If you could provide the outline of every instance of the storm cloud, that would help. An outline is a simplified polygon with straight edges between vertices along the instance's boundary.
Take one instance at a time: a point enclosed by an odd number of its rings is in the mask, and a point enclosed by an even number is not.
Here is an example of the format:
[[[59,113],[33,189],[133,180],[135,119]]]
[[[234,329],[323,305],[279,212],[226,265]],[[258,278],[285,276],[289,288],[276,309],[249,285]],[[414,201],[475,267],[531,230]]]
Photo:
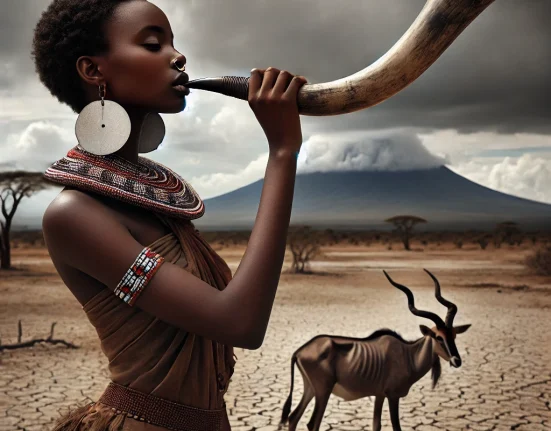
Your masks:
[[[373,108],[327,121],[309,118],[305,120],[314,127],[328,130],[399,127],[455,128],[460,131],[496,130],[503,133],[522,132],[549,133],[551,108],[546,96],[551,93],[551,86],[548,74],[551,69],[551,28],[548,24],[551,8],[550,0],[496,0],[468,27],[438,60],[414,83],[397,95]],[[248,75],[251,68],[273,66],[306,76],[311,83],[335,80],[363,69],[383,55],[409,27],[424,6],[424,0],[367,0],[337,3],[333,0],[225,1],[185,1],[153,0],[167,14],[176,37],[176,47],[186,55],[191,77],[231,74]],[[45,0],[8,0],[2,2],[3,11],[0,29],[0,51],[2,70],[0,88],[4,94],[35,78],[34,67],[30,58],[30,47],[34,25],[49,2]]]
[[[476,18],[442,55],[421,77],[395,96],[372,108],[345,115],[325,117],[301,117],[304,141],[300,167],[305,171],[334,169],[374,169],[377,162],[386,169],[447,164],[469,178],[500,190],[551,202],[550,188],[551,153],[543,151],[551,146],[551,105],[547,97],[551,92],[551,48],[551,0],[497,0]],[[175,47],[187,57],[186,70],[192,79],[209,76],[232,75],[248,76],[252,68],[272,66],[306,76],[310,83],[327,82],[356,73],[384,55],[408,29],[423,8],[425,0],[363,0],[340,2],[333,0],[151,0],[166,13],[175,35]],[[0,169],[19,167],[38,170],[62,156],[76,142],[74,135],[75,113],[52,97],[38,80],[31,56],[32,30],[51,0],[3,0],[0,23]],[[191,181],[198,192],[206,198],[247,184],[263,176],[268,148],[263,132],[246,102],[195,89],[188,98],[188,107],[179,115],[163,115],[168,129],[162,149],[147,156],[167,165]],[[506,151],[498,157],[490,158],[484,151]],[[524,155],[539,149],[538,155]]]

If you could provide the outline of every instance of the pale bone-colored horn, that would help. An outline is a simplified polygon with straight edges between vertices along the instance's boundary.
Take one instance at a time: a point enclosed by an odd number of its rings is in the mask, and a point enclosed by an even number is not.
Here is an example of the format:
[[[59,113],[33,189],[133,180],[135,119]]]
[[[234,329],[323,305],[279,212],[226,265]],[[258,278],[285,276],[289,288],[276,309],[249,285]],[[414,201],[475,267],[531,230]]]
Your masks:
[[[330,82],[317,84],[304,84],[299,93],[297,101],[300,115],[325,116],[344,114],[364,109],[378,104],[394,95],[416,80],[424,71],[429,68],[472,21],[495,0],[428,0],[417,18],[408,30],[390,50],[378,60],[366,68],[350,76]],[[216,92],[244,100],[248,99],[248,77],[225,76],[221,77],[196,79],[187,83],[186,87]]]

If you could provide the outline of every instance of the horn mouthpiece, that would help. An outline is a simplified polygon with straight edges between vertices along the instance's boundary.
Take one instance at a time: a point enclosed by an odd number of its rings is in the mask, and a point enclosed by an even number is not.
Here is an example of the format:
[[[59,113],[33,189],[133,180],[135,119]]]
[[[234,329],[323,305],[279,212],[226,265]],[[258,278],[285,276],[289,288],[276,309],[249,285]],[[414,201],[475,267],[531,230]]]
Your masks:
[[[187,88],[204,90],[218,93],[243,100],[248,100],[249,77],[227,76],[220,76],[222,77],[202,78],[190,81],[185,85]]]

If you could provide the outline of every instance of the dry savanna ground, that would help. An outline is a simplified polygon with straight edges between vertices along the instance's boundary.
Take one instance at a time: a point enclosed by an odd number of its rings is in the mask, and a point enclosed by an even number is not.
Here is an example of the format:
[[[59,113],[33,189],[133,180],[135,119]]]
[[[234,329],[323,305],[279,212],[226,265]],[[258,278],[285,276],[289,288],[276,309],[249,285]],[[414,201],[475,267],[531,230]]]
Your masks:
[[[322,333],[363,337],[380,328],[392,328],[408,339],[420,338],[419,324],[431,323],[410,314],[404,294],[391,286],[381,273],[384,268],[397,282],[408,285],[415,293],[417,307],[438,312],[444,318],[446,309],[434,299],[432,280],[421,270],[426,267],[440,279],[443,295],[459,305],[455,324],[473,324],[467,333],[458,336],[457,343],[464,364],[457,370],[444,365],[441,382],[431,390],[430,375],[423,377],[400,404],[402,428],[420,431],[441,430],[551,430],[551,278],[531,273],[524,265],[524,259],[534,248],[529,240],[520,245],[489,246],[484,250],[471,241],[459,247],[453,240],[442,240],[432,243],[413,242],[412,251],[404,251],[400,245],[377,242],[354,244],[347,241],[323,247],[311,265],[312,275],[283,273],[264,346],[254,351],[235,349],[238,360],[227,398],[233,430],[276,430],[290,385],[290,359],[294,350],[315,335]],[[49,336],[51,323],[56,322],[54,337],[77,344],[78,350],[59,345],[41,344],[34,347],[0,352],[0,431],[47,429],[55,417],[74,402],[97,399],[108,382],[107,364],[100,350],[96,335],[77,302],[57,276],[43,246],[19,244],[13,251],[13,263],[17,270],[0,272],[0,336],[2,345],[18,342],[18,320],[22,321],[22,341]],[[332,395],[324,415],[321,430],[371,430],[373,399],[364,399],[347,402]],[[234,271],[245,249],[244,244],[230,245],[215,245]],[[297,371],[293,396],[293,410],[302,396],[301,376]],[[313,410],[313,401],[299,423],[299,429],[304,430]],[[383,429],[391,430],[387,404],[383,409]],[[291,257],[287,255],[284,272],[290,267]]]

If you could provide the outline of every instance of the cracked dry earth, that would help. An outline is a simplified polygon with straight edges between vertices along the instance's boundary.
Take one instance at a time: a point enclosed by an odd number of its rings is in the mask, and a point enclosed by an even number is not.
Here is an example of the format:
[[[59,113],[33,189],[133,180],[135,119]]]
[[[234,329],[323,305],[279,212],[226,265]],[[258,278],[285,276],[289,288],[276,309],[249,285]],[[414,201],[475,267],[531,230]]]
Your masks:
[[[337,258],[326,257],[328,273],[303,276],[283,274],[264,345],[257,351],[235,350],[239,361],[226,399],[233,431],[276,431],[290,386],[290,359],[294,350],[315,335],[323,333],[363,337],[382,327],[396,329],[406,340],[421,337],[418,325],[431,323],[410,314],[405,296],[388,284],[380,269],[387,268],[394,279],[413,288],[418,308],[432,310],[445,317],[445,308],[435,301],[430,280],[421,268],[431,269],[440,280],[444,296],[457,303],[459,310],[455,320],[456,325],[471,323],[470,331],[457,337],[457,344],[464,363],[460,369],[453,369],[444,363],[442,377],[436,389],[431,390],[430,373],[415,385],[400,406],[402,429],[421,431],[444,430],[503,430],[534,431],[551,429],[551,280],[527,275],[522,268],[522,252],[481,252],[464,250],[443,253],[366,252],[363,265],[347,267],[346,250]],[[107,365],[99,348],[94,329],[86,320],[80,307],[57,277],[43,249],[16,250],[13,263],[24,270],[0,275],[0,333],[4,345],[17,342],[17,319],[23,319],[23,341],[36,337],[47,337],[51,322],[57,321],[55,336],[80,345],[77,351],[60,346],[45,345],[0,353],[0,431],[47,430],[57,416],[76,401],[96,400],[108,382]],[[373,401],[368,398],[349,402],[331,396],[320,429],[350,431],[371,429]],[[235,271],[243,249],[220,251]],[[301,376],[296,371],[293,398],[293,409],[298,405],[302,392]],[[313,400],[299,423],[299,430],[305,430],[313,410]],[[392,430],[386,402],[383,412],[383,430]],[[317,271],[324,271],[323,259],[314,265]],[[491,282],[493,287],[471,287]]]

